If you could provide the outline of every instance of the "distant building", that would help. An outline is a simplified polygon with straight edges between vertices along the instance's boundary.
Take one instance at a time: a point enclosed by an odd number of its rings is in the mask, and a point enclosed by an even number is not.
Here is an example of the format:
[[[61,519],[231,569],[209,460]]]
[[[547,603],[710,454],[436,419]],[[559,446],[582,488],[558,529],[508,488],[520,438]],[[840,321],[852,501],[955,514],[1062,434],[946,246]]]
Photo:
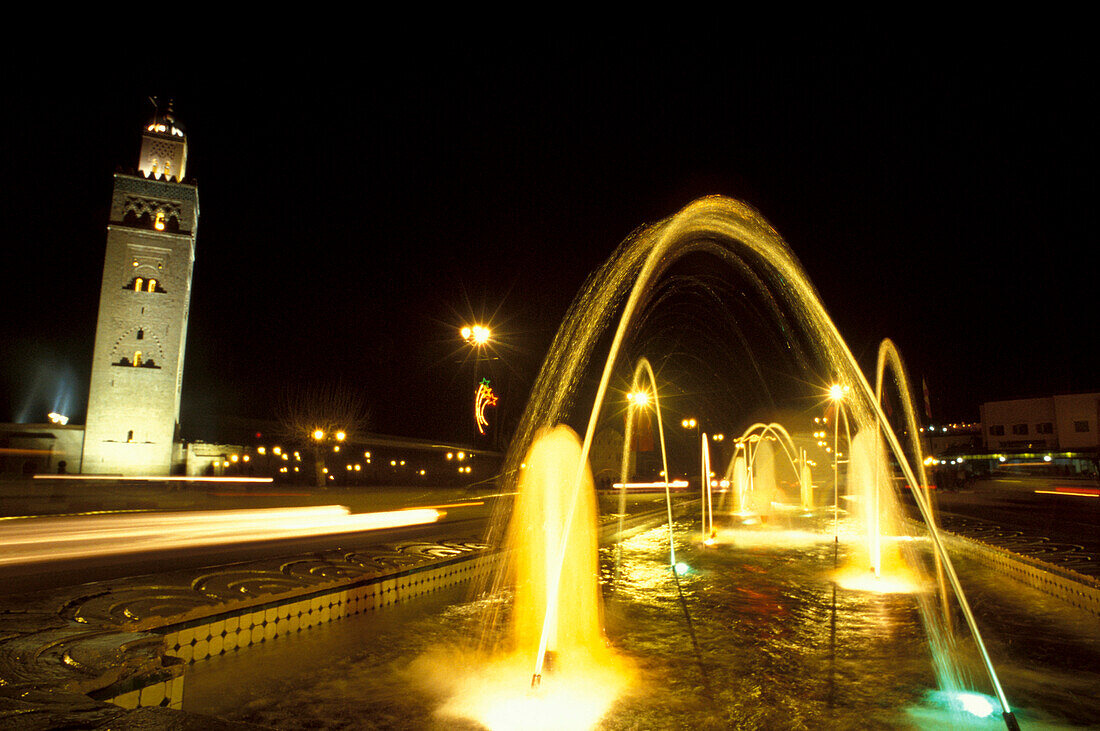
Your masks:
[[[172,471],[179,433],[180,398],[199,206],[197,187],[186,179],[187,139],[170,106],[157,112],[144,129],[137,172],[116,175],[109,219],[83,449],[82,472],[90,474],[165,475]]]
[[[930,455],[938,457],[953,454],[971,454],[980,452],[984,449],[983,445],[981,423],[954,423],[938,427],[930,426],[921,430],[922,434],[927,442],[927,451]]]
[[[987,451],[1070,450],[1096,451],[1100,446],[1100,393],[1086,393],[982,403],[980,408],[983,440]]]
[[[0,424],[0,475],[67,474],[80,473],[84,427],[79,425],[43,424]]]

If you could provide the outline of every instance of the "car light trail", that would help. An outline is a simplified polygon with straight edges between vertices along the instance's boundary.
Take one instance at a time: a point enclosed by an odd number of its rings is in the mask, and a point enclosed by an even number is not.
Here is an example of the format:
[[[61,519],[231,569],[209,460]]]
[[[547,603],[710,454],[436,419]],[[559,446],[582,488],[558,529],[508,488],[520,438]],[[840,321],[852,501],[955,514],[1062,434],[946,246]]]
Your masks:
[[[313,507],[129,514],[125,516],[102,515],[73,518],[30,518],[5,524],[0,532],[0,566],[158,550],[188,548],[248,542],[331,535],[428,524],[439,520],[444,513],[436,509],[420,508],[352,515],[347,507],[333,505]]]
[[[1034,490],[1035,493],[1068,496],[1100,498],[1100,490],[1087,488],[1057,488],[1054,490]]]
[[[33,479],[54,480],[75,480],[79,481],[96,480],[107,480],[117,482],[209,482],[232,483],[273,483],[273,477],[213,477],[191,476],[131,476],[82,474],[60,475],[39,475],[35,474]]]
[[[639,490],[652,489],[663,489],[666,487],[666,482],[653,482],[651,483],[638,482],[634,483],[614,483],[612,488],[621,489],[635,489]],[[682,480],[675,480],[667,484],[670,489],[679,489],[688,488],[689,482]]]

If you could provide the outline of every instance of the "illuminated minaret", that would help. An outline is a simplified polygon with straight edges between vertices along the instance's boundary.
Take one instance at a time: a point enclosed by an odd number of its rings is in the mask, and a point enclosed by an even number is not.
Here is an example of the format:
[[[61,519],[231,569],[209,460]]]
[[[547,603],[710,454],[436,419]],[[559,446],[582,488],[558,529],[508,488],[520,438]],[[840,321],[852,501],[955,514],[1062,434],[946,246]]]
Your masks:
[[[169,104],[144,127],[137,173],[115,174],[99,306],[81,471],[98,474],[169,474],[172,465],[174,446],[178,439],[181,386],[199,207],[197,187],[186,179],[187,139]]]

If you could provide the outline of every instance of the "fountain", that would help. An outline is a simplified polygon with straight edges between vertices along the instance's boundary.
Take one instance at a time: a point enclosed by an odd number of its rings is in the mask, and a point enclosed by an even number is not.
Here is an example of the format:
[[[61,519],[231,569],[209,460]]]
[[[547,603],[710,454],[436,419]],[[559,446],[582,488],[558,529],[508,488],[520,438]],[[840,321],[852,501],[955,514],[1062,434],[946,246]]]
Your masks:
[[[630,663],[610,650],[603,632],[603,607],[597,580],[597,510],[591,472],[581,458],[581,444],[574,431],[562,425],[539,432],[527,454],[517,481],[517,493],[508,530],[506,573],[515,590],[507,643],[484,654],[461,653],[450,666],[464,668],[439,713],[443,716],[471,719],[493,729],[587,728],[595,724],[629,686],[633,675]],[[532,657],[543,659],[528,687],[524,681]],[[572,480],[580,473],[580,489],[573,494]]]
[[[914,592],[926,589],[903,556],[900,546],[901,526],[897,523],[900,512],[892,486],[891,469],[877,434],[863,430],[854,435],[849,453],[848,478],[849,497],[854,503],[853,508],[858,538],[849,552],[846,564],[837,571],[837,582],[845,588],[884,592]]]
[[[710,453],[707,435],[704,431],[701,435],[701,498],[702,514],[701,519],[703,544],[709,546],[714,545],[717,533],[714,527],[713,510],[713,491]]]
[[[925,517],[930,515],[908,383],[895,347],[881,349],[875,388],[871,389],[789,250],[760,215],[739,202],[709,197],[631,237],[588,282],[560,327],[506,460],[502,494],[516,491],[514,506],[502,511],[490,534],[510,555],[497,587],[402,627],[332,672],[322,690],[272,694],[295,723],[316,697],[341,694],[337,710],[349,723],[405,728],[665,728],[672,726],[712,728],[912,728],[912,718],[929,727],[964,726],[953,713],[981,713],[1011,727],[1013,717],[933,522],[906,537],[889,507],[895,499],[894,473],[882,469],[893,458]],[[679,257],[696,254],[740,277],[760,294],[751,309],[798,367],[791,371],[815,400],[826,382],[814,373],[850,385],[843,417],[852,427],[848,446],[850,517],[844,519],[844,561],[879,590],[850,590],[834,581],[834,504],[823,496],[815,500],[807,459],[777,422],[755,424],[735,446],[726,474],[736,509],[759,508],[776,469],[800,476],[798,506],[787,531],[756,525],[720,532],[715,549],[705,549],[695,540],[712,516],[691,506],[691,519],[674,519],[668,488],[671,472],[696,474],[694,461],[709,456],[694,447],[681,463],[664,450],[662,408],[684,408],[672,386],[674,370],[655,357],[661,384],[636,341],[639,312],[662,298],[653,293]],[[663,522],[597,555],[593,487],[586,461],[597,423],[623,419],[618,391],[648,389],[649,405],[626,407],[625,469],[633,413],[640,408],[655,409],[660,432],[667,515]],[[1014,695],[1029,689],[1026,708],[1053,707],[1051,687],[1081,695],[1072,673],[1032,668],[1033,656],[1016,654],[1021,662],[1008,668]],[[904,451],[881,408],[884,374],[897,383],[911,444]],[[976,595],[994,626],[1004,606],[1023,605],[994,585]],[[882,590],[902,569],[914,568],[912,594]],[[599,384],[585,378],[586,364],[607,345]],[[958,637],[946,621],[960,611],[972,632]],[[953,708],[945,719],[924,703],[925,694]],[[994,697],[967,695],[981,680],[985,672]],[[753,361],[739,372],[755,378],[769,369]],[[1026,626],[1028,633],[1049,623],[1042,615]],[[1003,643],[991,646],[1000,663],[1008,653]],[[674,572],[677,556],[692,568]]]
[[[528,454],[519,483],[508,539],[515,594],[512,625],[515,651],[532,655],[538,650],[554,657],[554,668],[567,668],[579,658],[587,659],[606,651],[602,632],[602,605],[597,584],[596,501],[590,472],[585,464],[581,487],[576,500],[570,501],[570,491],[561,488],[569,485],[577,469],[580,452],[579,440],[569,427],[560,426],[539,435]],[[560,602],[560,586],[568,587],[568,602]]]
[[[405,625],[326,675],[320,692],[282,688],[270,694],[294,725],[325,692],[340,696],[321,718],[342,713],[352,727],[370,715],[380,727],[588,728],[725,727],[868,727],[963,726],[981,714],[1010,727],[1015,721],[953,569],[932,522],[907,378],[893,345],[880,349],[875,389],[868,384],[791,253],[760,215],[742,203],[710,197],[631,237],[587,283],[558,331],[506,459],[501,494],[518,493],[492,528],[493,543],[508,547],[507,569],[492,590]],[[657,361],[663,382],[630,339],[661,278],[684,254],[701,254],[739,276],[761,294],[752,311],[796,364],[798,379],[816,400],[825,381],[806,374],[824,374],[850,386],[842,416],[852,427],[847,447],[851,514],[844,519],[843,560],[879,590],[847,590],[834,579],[834,521],[840,500],[814,499],[806,455],[776,422],[755,424],[737,444],[727,472],[735,509],[761,507],[749,482],[767,483],[765,464],[800,476],[796,530],[748,526],[724,532],[714,549],[700,547],[697,507],[691,505],[691,519],[674,519],[668,487],[672,469],[695,474],[696,443],[680,465],[665,449],[660,394],[669,412],[679,407],[665,361]],[[617,390],[647,388],[660,428],[667,514],[661,523],[597,555],[592,483],[586,460],[597,422],[622,419]],[[1033,662],[1049,641],[1012,646],[1019,663],[1008,666],[1014,695],[1025,689],[1028,710],[1091,693],[1096,671],[1072,672],[1046,657]],[[989,580],[977,595],[988,622],[1021,636],[1040,634],[1050,626],[1046,607],[1025,624],[1013,612],[1026,605]],[[900,468],[928,526],[905,539],[889,504],[896,500],[894,473]],[[886,373],[894,377],[910,442],[904,451],[881,407]],[[914,569],[913,594],[881,591],[903,566]],[[610,346],[598,385],[583,378],[587,363],[604,344]],[[971,633],[957,637],[947,621],[960,612]],[[627,406],[624,471],[634,410],[643,406]],[[993,697],[969,694],[981,681],[984,672]],[[754,361],[740,372],[756,377],[768,369]],[[1009,653],[1003,642],[992,649],[1001,663]],[[636,363],[632,380],[623,365],[629,356]],[[620,312],[613,337],[600,340]],[[675,571],[678,555],[691,569]],[[949,714],[931,708],[941,699]],[[883,472],[890,458],[898,468]]]
[[[622,349],[638,313],[651,296],[654,284],[681,256],[708,253],[755,283],[773,322],[787,335],[787,347],[801,360],[807,360],[806,349],[812,350],[820,364],[818,372],[838,374],[840,382],[852,384],[852,396],[844,412],[847,430],[853,421],[857,430],[883,436],[910,485],[920,485],[882,411],[878,394],[874,393],[792,253],[773,228],[756,211],[743,203],[716,196],[695,201],[676,215],[629,238],[585,285],[561,326],[537,380],[505,462],[505,475],[519,475],[521,461],[540,432],[565,420],[581,375],[616,305],[625,298],[587,421],[573,478],[557,483],[565,495],[561,509],[566,517],[563,539],[557,550],[548,549],[545,606],[533,614],[542,621],[541,639],[533,660],[533,684],[538,685],[549,649],[557,640],[558,589],[572,570],[567,567],[568,545],[566,539],[578,503],[586,492],[584,474],[591,444]],[[999,703],[1003,719],[1011,729],[1016,723],[961,587],[937,533],[926,502],[918,499],[936,557],[960,606]],[[834,499],[834,522],[839,521],[839,492]],[[704,475],[704,492],[709,494],[709,475]],[[838,485],[837,462],[834,458],[834,483]],[[704,515],[704,531],[709,528]]]

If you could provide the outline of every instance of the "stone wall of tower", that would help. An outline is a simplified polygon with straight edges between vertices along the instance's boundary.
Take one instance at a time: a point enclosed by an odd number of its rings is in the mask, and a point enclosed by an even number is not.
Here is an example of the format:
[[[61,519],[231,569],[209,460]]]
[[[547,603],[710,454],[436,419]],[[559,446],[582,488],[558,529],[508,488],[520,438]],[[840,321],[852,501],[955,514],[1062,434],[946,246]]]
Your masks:
[[[199,208],[196,186],[122,174],[116,175],[105,256],[81,471],[98,474],[169,474],[175,442],[177,435],[188,313]]]

